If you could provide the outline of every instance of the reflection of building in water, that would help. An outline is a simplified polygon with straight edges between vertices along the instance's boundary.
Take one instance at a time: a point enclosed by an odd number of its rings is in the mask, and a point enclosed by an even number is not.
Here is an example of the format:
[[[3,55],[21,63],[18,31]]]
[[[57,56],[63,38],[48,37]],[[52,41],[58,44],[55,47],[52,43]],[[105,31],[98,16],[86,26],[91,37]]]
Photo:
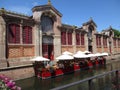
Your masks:
[[[37,56],[43,56],[52,60],[54,60],[57,56],[61,55],[62,52],[67,51],[74,53],[80,50],[80,51],[84,51],[86,50],[90,51],[94,53],[99,52],[106,52],[114,54],[120,53],[120,38],[115,38],[111,27],[108,29],[100,33],[97,32],[97,26],[95,22],[91,19],[83,24],[81,27],[77,27],[73,25],[71,25],[63,24],[61,20],[62,18],[62,14],[49,2],[48,4],[44,5],[36,6],[32,8],[32,12],[33,12],[32,16],[28,16],[21,14],[16,13],[9,11],[8,11],[3,8],[0,9],[0,61],[1,59],[0,67],[6,67],[6,60],[9,62],[10,66],[14,66],[23,65],[29,64],[31,62],[23,62],[20,60],[28,60],[32,57]]]

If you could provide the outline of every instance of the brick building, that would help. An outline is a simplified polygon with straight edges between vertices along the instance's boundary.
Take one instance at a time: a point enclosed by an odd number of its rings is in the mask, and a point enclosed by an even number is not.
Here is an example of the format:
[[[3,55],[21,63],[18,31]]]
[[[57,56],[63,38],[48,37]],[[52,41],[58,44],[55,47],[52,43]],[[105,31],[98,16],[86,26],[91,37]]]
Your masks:
[[[80,50],[80,51],[84,51],[86,50],[90,51],[94,53],[101,52],[107,52],[111,54],[119,54],[120,52],[120,38],[116,38],[114,37],[114,33],[111,27],[106,30],[105,30],[100,33],[97,32],[97,26],[95,22],[91,19],[87,22],[83,23],[83,25],[79,28],[73,25],[71,25],[63,24],[61,20],[62,16],[62,15],[54,6],[53,7],[49,1],[48,4],[44,5],[36,6],[32,8],[33,15],[32,16],[28,16],[21,14],[20,14],[6,10],[3,8],[0,9],[0,63],[0,67],[7,67],[8,62],[10,67],[11,66],[16,66],[29,64],[32,62],[25,61],[23,60],[28,60],[33,57],[36,56],[43,56],[52,60],[54,60],[57,56],[61,55],[62,52],[67,51],[74,53]]]

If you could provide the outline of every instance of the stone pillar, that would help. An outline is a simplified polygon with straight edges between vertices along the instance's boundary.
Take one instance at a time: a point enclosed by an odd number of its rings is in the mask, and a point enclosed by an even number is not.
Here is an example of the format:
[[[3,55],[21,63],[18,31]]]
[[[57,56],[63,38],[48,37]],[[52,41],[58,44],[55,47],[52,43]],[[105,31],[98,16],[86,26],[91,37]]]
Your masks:
[[[73,45],[72,43],[73,47],[73,53],[76,53],[76,34],[74,30],[73,29],[73,33],[72,37],[74,37],[72,39],[73,43],[72,41]]]
[[[93,31],[92,38],[92,43],[93,49],[93,53],[97,53],[97,49],[96,42],[96,37],[95,33],[94,35],[95,31]]]
[[[61,55],[61,39],[60,35],[55,35],[54,38],[54,59],[60,55]]]
[[[102,52],[104,52],[104,48],[103,41],[103,36],[101,36],[101,46]],[[108,45],[108,44],[107,43],[107,45]]]
[[[2,17],[1,15],[0,17],[0,68],[7,67],[6,54],[6,24],[3,18]]]
[[[20,37],[22,37],[22,30],[23,32],[22,28],[23,30],[23,26],[22,23],[23,25],[23,20],[21,20],[20,27]],[[20,44],[23,44],[23,40],[22,39],[24,38],[20,38]]]
[[[85,40],[85,50],[88,50],[88,37],[86,32],[84,36]]]
[[[3,18],[2,17],[1,15],[0,18],[0,60],[5,59],[6,55],[5,57],[6,53],[5,55],[6,52],[6,48],[5,50],[6,44],[6,24]]]
[[[35,56],[42,56],[42,33],[41,29],[40,24],[36,24],[38,25],[35,25],[34,29],[35,33],[34,31],[35,35],[34,33],[34,38],[35,42],[34,40],[35,44]]]

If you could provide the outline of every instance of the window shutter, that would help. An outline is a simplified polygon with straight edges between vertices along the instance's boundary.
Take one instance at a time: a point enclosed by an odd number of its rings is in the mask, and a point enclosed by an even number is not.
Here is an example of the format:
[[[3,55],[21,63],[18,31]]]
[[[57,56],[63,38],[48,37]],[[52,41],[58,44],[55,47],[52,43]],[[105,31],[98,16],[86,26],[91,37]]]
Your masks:
[[[72,33],[69,32],[67,33],[68,37],[68,45],[72,45]]]
[[[84,34],[81,34],[81,45],[84,45]]]
[[[9,24],[8,37],[8,42],[11,43],[15,43],[13,44],[17,43],[20,43],[20,26],[16,24]]]
[[[61,41],[62,45],[66,45],[66,32],[61,32]]]
[[[80,34],[78,33],[76,33],[76,45],[80,45]]]
[[[23,29],[22,35],[23,39],[23,43],[26,44],[32,44],[32,28],[28,26],[24,26]]]

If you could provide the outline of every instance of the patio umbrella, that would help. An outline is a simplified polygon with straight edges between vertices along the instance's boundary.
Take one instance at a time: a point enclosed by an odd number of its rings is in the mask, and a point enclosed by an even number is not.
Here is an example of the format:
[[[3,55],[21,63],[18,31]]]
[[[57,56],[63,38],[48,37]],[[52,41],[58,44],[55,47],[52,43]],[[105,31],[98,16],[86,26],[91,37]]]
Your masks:
[[[85,54],[90,54],[92,52],[85,50],[87,51],[84,51]]]
[[[88,58],[89,56],[82,53],[77,53],[73,55],[75,58]]]
[[[85,52],[79,51],[77,53],[83,54]]]
[[[65,54],[72,55],[72,53],[68,51],[66,51],[61,54]]]
[[[29,61],[50,61],[50,60],[41,56],[38,56],[34,58]]]
[[[70,55],[66,54],[63,54],[59,56],[55,59],[60,60],[70,60],[74,59],[74,57]]]
[[[101,56],[101,53],[100,53],[93,54],[97,57]]]
[[[101,56],[106,56],[110,55],[106,52],[102,53],[101,52]]]

